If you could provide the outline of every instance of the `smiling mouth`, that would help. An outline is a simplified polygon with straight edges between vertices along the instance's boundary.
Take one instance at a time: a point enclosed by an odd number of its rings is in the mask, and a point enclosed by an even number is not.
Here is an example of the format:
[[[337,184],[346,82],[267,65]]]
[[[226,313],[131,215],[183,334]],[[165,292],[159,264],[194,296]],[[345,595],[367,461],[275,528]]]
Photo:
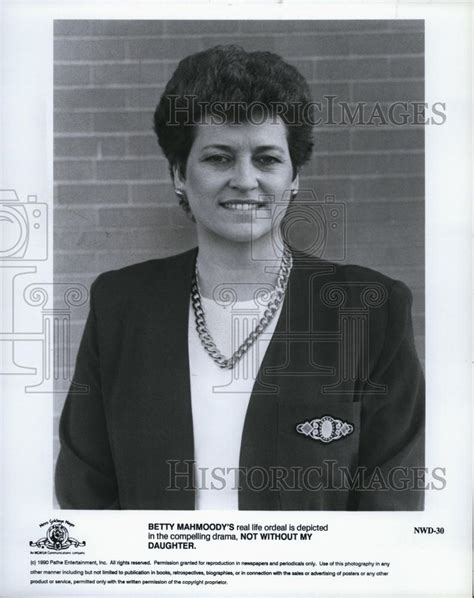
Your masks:
[[[234,210],[243,211],[259,209],[264,208],[269,206],[269,202],[263,201],[258,201],[228,200],[230,201],[220,202],[220,206],[226,209],[230,210]]]

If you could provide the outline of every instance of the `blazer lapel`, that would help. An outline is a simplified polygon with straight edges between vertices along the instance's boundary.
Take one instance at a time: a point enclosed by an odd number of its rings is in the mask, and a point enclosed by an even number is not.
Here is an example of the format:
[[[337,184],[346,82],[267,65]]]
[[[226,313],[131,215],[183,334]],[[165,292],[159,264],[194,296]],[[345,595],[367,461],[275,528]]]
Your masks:
[[[146,473],[140,480],[142,487],[139,492],[146,497],[142,508],[194,510],[193,467],[194,451],[193,427],[190,394],[188,347],[188,321],[191,278],[197,250],[192,250],[172,259],[172,267],[163,260],[155,262],[147,289],[134,309],[134,336],[138,354],[129,357],[136,364],[133,369],[137,374],[135,383],[142,389],[135,407],[140,414],[129,414],[141,421],[141,437],[136,440],[142,445],[141,458],[147,460],[146,467],[142,462],[140,469]]]
[[[280,510],[288,507],[282,493],[281,477],[287,475],[289,464],[302,464],[307,460],[303,449],[299,448],[295,428],[301,417],[310,417],[314,412],[316,401],[320,394],[321,386],[334,371],[327,364],[327,347],[313,341],[317,315],[319,310],[318,300],[321,277],[334,273],[334,266],[313,259],[309,262],[295,256],[282,311],[253,388],[244,425],[240,457],[240,479],[239,510]]]

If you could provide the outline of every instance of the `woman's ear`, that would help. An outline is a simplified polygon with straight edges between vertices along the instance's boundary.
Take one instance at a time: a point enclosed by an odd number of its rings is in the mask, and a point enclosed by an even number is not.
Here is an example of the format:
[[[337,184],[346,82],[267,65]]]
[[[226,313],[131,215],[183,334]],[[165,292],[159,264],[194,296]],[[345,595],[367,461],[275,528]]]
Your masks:
[[[173,181],[175,189],[176,190],[184,191],[184,187],[185,181],[180,171],[180,169],[178,165],[174,165],[176,166],[173,166]]]

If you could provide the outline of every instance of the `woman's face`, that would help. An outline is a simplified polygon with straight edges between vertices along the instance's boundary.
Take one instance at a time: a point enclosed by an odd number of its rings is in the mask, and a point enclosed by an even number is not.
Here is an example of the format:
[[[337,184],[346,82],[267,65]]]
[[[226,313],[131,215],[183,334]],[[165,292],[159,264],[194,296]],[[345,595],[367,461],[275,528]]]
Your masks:
[[[198,234],[212,234],[233,242],[244,242],[255,241],[270,233],[279,223],[287,207],[292,189],[297,191],[298,177],[293,180],[293,167],[290,157],[285,126],[282,121],[268,121],[261,124],[202,124],[197,126],[195,138],[187,161],[185,179],[181,178],[175,169],[175,187],[185,191],[198,228]]]

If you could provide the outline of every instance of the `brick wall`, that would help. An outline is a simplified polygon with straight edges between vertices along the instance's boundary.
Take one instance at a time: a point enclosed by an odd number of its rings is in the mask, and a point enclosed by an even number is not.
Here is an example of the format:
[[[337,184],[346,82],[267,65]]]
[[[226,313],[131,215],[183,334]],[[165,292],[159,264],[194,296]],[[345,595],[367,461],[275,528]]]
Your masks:
[[[148,259],[179,253],[197,244],[192,224],[177,205],[168,176],[167,163],[160,153],[152,128],[152,115],[164,86],[182,56],[222,43],[237,43],[249,50],[271,50],[297,66],[310,82],[315,99],[330,94],[348,102],[424,101],[424,35],[421,21],[56,21],[54,54],[55,164],[54,256],[56,281],[91,283],[99,272]],[[347,261],[372,267],[406,282],[414,294],[413,318],[419,355],[424,357],[424,135],[422,126],[392,127],[323,126],[315,129],[315,155],[302,174],[300,186],[314,189],[320,199],[330,193],[346,205]],[[86,308],[75,311],[71,333],[73,362],[87,312]],[[56,417],[62,407],[58,400]]]

